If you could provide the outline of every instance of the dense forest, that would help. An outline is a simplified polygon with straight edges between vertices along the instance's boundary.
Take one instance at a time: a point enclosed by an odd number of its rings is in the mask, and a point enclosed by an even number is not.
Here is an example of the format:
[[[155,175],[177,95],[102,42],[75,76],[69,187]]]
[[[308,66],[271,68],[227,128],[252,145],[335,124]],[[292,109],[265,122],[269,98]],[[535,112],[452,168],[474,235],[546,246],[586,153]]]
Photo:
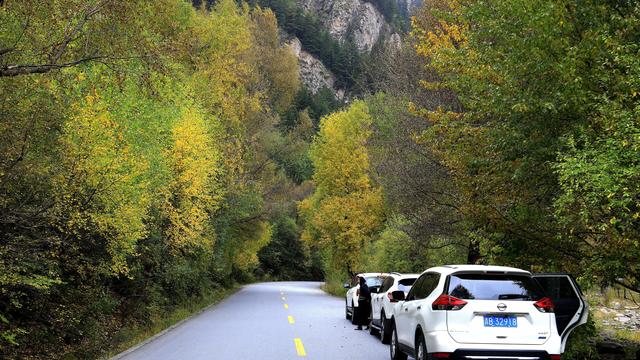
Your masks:
[[[397,1],[371,1],[397,31],[409,30],[400,45],[378,43],[370,54],[357,52],[353,42],[334,40],[318,19],[292,0],[147,1],[59,0],[48,3],[30,0],[0,2],[0,358],[97,358],[118,345],[132,328],[150,326],[173,310],[210,297],[240,281],[326,279],[326,289],[335,293],[351,271],[418,271],[447,262],[512,265],[534,271],[570,271],[585,288],[614,285],[640,292],[640,5],[636,1],[526,0],[471,2],[428,0],[409,21]],[[331,69],[352,100],[341,104],[328,88],[312,94],[300,81],[297,58],[281,40],[282,32],[300,38],[303,47]],[[597,358],[587,343],[593,325],[573,343],[568,358]]]
[[[0,11],[0,123],[0,210],[0,358],[44,357],[94,357],[111,347],[120,329],[152,322],[174,308],[207,296],[237,281],[248,281],[259,272],[258,251],[268,265],[268,276],[301,279],[322,279],[322,271],[299,241],[295,203],[308,192],[309,161],[305,161],[306,145],[314,132],[311,117],[295,108],[313,102],[300,96],[297,60],[290,50],[280,45],[276,18],[271,11],[238,6],[234,0],[219,1],[210,11],[198,10],[182,0],[146,1],[66,1],[47,3],[36,1],[4,2]],[[279,114],[296,113],[290,127],[280,126]]]

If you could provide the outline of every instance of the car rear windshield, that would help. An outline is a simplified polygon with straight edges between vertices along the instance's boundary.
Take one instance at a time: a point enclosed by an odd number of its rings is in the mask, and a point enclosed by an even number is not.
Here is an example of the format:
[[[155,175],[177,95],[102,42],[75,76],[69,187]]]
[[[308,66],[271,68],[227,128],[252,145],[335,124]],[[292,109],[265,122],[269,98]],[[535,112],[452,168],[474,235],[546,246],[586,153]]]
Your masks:
[[[487,274],[454,274],[450,276],[448,290],[448,294],[459,299],[480,300],[503,300],[526,301],[535,301],[540,300],[543,296],[543,292],[540,288],[539,284],[530,277],[525,275]]]
[[[402,279],[398,281],[398,290],[403,292],[408,293],[414,283],[415,283],[416,279],[417,278],[409,278],[405,279]]]
[[[380,287],[382,284],[385,278],[386,277],[381,277],[375,276],[377,277],[369,277],[365,278],[366,282],[366,284],[370,287]]]

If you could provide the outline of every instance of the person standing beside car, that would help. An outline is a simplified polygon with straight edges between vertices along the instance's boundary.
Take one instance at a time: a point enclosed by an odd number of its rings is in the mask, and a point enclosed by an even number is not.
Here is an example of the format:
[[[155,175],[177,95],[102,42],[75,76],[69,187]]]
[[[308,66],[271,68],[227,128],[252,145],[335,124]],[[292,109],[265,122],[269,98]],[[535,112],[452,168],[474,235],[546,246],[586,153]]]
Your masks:
[[[358,300],[358,306],[354,310],[354,322],[357,326],[356,330],[362,330],[362,326],[366,326],[366,329],[369,329],[369,316],[371,312],[371,292],[368,286],[364,277],[359,277],[359,288],[356,293]]]

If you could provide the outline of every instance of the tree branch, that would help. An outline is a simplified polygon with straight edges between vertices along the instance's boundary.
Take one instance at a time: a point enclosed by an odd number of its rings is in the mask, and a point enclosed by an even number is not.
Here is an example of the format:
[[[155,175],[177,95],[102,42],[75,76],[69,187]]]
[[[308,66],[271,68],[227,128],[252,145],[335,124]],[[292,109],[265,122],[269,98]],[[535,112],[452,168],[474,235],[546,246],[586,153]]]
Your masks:
[[[640,293],[640,288],[627,284],[625,282],[618,280],[616,280],[613,282],[627,289],[637,293]]]
[[[52,53],[49,57],[49,63],[56,64],[60,60],[69,44],[75,39],[77,34],[81,31],[88,20],[94,15],[99,12],[108,1],[101,1],[94,6],[88,9],[84,14],[78,23],[71,31],[64,31],[67,33],[62,43],[52,49]]]
[[[52,70],[65,68],[75,66],[84,63],[99,59],[103,59],[107,57],[101,56],[93,56],[84,58],[74,61],[66,63],[58,64],[52,63],[48,64],[36,65],[11,65],[0,69],[0,77],[8,77],[31,74],[39,74],[46,73]]]
[[[7,47],[9,48],[0,49],[0,56],[4,55],[15,50],[15,47]]]

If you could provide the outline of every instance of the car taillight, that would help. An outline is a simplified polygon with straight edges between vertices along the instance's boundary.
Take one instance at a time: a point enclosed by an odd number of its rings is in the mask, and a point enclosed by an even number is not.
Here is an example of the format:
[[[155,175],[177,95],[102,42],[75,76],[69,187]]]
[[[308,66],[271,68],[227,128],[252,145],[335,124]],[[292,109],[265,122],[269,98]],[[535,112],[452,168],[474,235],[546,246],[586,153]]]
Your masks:
[[[554,312],[554,306],[553,302],[550,298],[546,297],[545,297],[534,303],[534,306],[541,312],[546,313],[550,313]]]
[[[451,354],[452,353],[433,353],[429,355],[431,355],[431,358],[442,359],[449,359]]]
[[[556,355],[552,354],[551,356],[550,354],[550,360],[561,360],[561,355]]]
[[[463,308],[467,303],[466,301],[444,294],[442,294],[433,302],[432,307],[433,310],[459,310]]]

